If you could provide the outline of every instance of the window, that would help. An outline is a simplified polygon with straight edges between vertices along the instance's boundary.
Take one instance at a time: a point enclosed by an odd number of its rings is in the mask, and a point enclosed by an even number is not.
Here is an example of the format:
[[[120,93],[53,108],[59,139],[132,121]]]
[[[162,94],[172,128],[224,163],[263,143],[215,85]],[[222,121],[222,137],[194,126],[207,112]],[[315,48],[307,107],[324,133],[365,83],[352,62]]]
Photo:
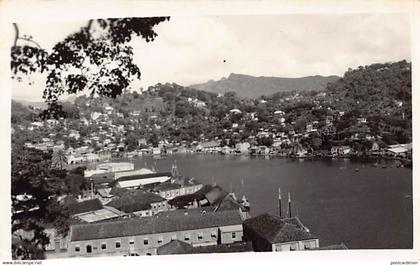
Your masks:
[[[187,241],[191,240],[190,239],[190,234],[185,234],[184,236],[184,240]]]
[[[234,232],[232,232],[232,239],[235,239],[236,237],[236,233]]]
[[[203,238],[203,233],[201,232],[199,233],[198,234],[198,240],[202,240]]]
[[[217,232],[216,231],[212,231],[211,233],[211,237],[214,239],[218,238],[217,237]]]
[[[150,244],[149,243],[148,239],[147,238],[143,240],[143,244],[146,245]]]
[[[115,243],[115,247],[118,248],[122,247],[121,246],[121,242],[120,241],[116,241]]]
[[[160,236],[158,239],[157,243],[160,244],[163,242],[163,237]]]
[[[134,245],[134,239],[130,239],[129,243],[130,245]]]
[[[104,243],[101,243],[101,249],[104,250],[106,249],[106,243],[102,242]]]
[[[86,248],[86,253],[92,253],[92,246],[91,245],[87,245]]]
[[[296,250],[296,246],[294,245],[290,245],[290,251],[295,251]]]
[[[80,246],[75,246],[75,252],[80,252]]]

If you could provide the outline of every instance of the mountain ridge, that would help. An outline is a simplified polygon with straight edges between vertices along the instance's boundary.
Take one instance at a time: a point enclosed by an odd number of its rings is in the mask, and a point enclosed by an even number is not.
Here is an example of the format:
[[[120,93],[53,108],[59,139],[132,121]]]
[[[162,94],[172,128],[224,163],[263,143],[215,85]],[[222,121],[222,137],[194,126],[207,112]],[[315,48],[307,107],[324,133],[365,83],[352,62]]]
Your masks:
[[[264,95],[267,96],[278,92],[293,91],[306,91],[311,90],[320,91],[324,91],[328,83],[337,81],[340,77],[335,75],[325,76],[318,75],[292,78],[294,77],[254,76],[235,73],[231,73],[228,77],[224,77],[219,80],[210,80],[204,83],[190,85],[188,87],[209,92],[217,93],[236,92],[239,97],[246,98],[257,98]]]

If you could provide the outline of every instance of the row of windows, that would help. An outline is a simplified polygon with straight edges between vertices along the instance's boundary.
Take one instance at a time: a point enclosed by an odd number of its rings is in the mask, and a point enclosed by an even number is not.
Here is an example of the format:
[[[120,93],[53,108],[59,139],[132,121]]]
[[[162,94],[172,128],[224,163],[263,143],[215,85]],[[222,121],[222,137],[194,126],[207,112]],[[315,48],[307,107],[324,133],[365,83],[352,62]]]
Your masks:
[[[160,202],[156,204],[152,204],[152,208],[154,209],[164,207],[166,207],[166,203],[164,202],[160,203],[162,202]]]
[[[173,195],[177,196],[181,194],[180,190],[178,189],[176,190],[172,190],[164,192],[163,195],[165,196],[166,193],[166,197],[173,196]],[[182,195],[184,194],[188,194],[193,193],[197,191],[198,191],[200,186],[195,186],[191,188],[186,188],[184,192],[183,191]]]
[[[188,242],[191,238],[191,237],[189,233],[185,233],[184,236],[184,240]],[[86,245],[86,253],[92,253],[92,246],[90,245]],[[217,239],[217,232],[212,230],[211,234],[211,238],[213,239]],[[117,249],[121,248],[121,241],[115,241],[115,248]],[[202,240],[204,235],[203,236],[203,232],[199,232],[197,236],[197,240]],[[101,250],[106,250],[107,248],[107,243],[103,242],[101,244]],[[149,245],[149,239],[144,237],[143,241],[143,245]],[[157,243],[160,244],[163,242],[163,237],[161,236],[159,237],[158,238]],[[80,246],[76,244],[75,248],[75,252],[80,252]],[[134,239],[130,239],[129,241],[129,245],[133,245],[135,244]],[[176,234],[172,235],[171,240],[176,240],[177,238]],[[236,238],[236,234],[234,231],[231,235],[234,240]]]

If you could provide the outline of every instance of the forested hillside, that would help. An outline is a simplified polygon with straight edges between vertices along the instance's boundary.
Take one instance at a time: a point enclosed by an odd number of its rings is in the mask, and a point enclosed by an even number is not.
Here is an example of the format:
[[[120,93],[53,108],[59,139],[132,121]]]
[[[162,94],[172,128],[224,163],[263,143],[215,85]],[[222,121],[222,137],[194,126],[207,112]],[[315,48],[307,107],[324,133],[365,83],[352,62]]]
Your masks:
[[[412,106],[411,97],[412,93],[411,78],[411,63],[405,61],[381,64],[374,64],[366,66],[361,66],[356,69],[349,69],[342,78],[335,82],[327,85],[327,96],[331,98],[332,106],[336,109],[346,112],[348,118],[342,126],[348,128],[355,122],[355,118],[362,116],[366,117],[369,123],[370,133],[384,135],[386,142],[403,142],[408,141],[412,133]]]
[[[298,91],[300,92],[305,91],[320,91],[326,88],[327,83],[336,81],[339,77],[337,76],[330,76],[326,77],[317,75],[318,76],[312,76],[297,78],[267,77],[262,76],[258,77],[240,74],[231,73],[228,78],[223,78],[217,81],[209,81],[205,83],[188,86],[191,88],[216,93],[236,92],[239,97],[254,99],[264,95],[267,96],[271,95],[277,92]]]

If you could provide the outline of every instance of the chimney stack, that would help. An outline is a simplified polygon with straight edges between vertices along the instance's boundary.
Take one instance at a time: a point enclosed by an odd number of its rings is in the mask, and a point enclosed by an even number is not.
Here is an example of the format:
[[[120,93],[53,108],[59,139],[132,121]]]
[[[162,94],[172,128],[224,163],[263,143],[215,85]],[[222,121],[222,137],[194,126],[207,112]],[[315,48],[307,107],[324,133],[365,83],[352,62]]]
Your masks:
[[[289,192],[288,195],[288,206],[289,218],[293,217],[292,216],[292,212],[290,211],[292,211],[291,206],[291,196]]]
[[[281,190],[279,187],[278,192],[278,199],[279,215],[281,219],[282,217],[282,201]]]

